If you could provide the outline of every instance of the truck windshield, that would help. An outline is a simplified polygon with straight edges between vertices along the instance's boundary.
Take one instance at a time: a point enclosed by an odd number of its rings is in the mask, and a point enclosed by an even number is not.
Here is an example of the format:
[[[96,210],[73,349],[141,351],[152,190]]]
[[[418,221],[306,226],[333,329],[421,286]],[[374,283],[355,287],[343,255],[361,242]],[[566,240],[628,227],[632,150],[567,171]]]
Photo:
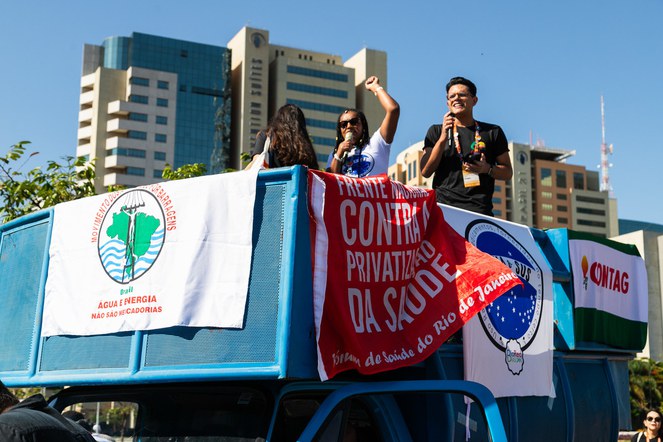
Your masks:
[[[206,391],[171,390],[167,391],[135,391],[131,393],[119,393],[111,397],[103,394],[103,402],[74,402],[66,408],[65,413],[73,411],[81,412],[89,426],[106,436],[108,441],[157,442],[208,442],[212,441],[241,442],[264,440],[269,422],[269,401],[261,391],[252,389],[229,387],[217,388]]]

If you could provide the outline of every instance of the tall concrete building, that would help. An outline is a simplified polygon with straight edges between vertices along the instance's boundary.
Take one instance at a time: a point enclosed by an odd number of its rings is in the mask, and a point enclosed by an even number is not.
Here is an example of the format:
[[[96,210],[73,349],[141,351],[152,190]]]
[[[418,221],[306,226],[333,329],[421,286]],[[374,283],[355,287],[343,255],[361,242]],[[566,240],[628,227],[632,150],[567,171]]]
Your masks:
[[[497,179],[493,196],[493,212],[495,217],[542,229],[548,228],[565,227],[606,237],[614,236],[618,233],[616,201],[610,198],[608,192],[599,190],[599,179],[598,172],[588,171],[582,166],[568,164],[567,160],[575,152],[559,149],[554,149],[510,142],[509,149],[514,172],[512,179],[506,182]],[[401,152],[389,169],[390,177],[403,183],[423,187],[432,187],[432,178],[424,179],[421,175],[420,170],[423,142],[418,142]]]
[[[232,51],[232,142],[235,152],[253,153],[256,133],[267,126],[269,119],[281,105],[290,103],[299,106],[305,113],[308,130],[321,167],[325,166],[329,154],[335,145],[337,116],[346,108],[361,108],[366,115],[371,132],[377,130],[384,116],[384,112],[373,95],[364,88],[363,83],[370,75],[378,75],[382,86],[387,87],[386,52],[363,49],[344,62],[341,56],[271,44],[268,31],[244,26],[227,45]],[[239,155],[234,158],[236,168],[239,164]]]
[[[600,191],[599,176],[598,171],[589,171],[583,166],[570,164],[566,161],[574,155],[575,151],[535,146],[511,142],[509,146],[514,173],[513,177],[507,185],[506,193],[508,201],[506,219],[542,229],[564,227],[605,237],[616,236],[618,231],[616,200],[610,198],[608,191]]]
[[[230,52],[225,48],[137,33],[133,33],[130,37],[109,37],[99,46],[85,44],[84,49],[80,104],[77,155],[94,159],[97,173],[96,188],[101,193],[108,185],[122,185],[130,187],[161,181],[161,172],[167,163],[176,167],[192,163],[205,163],[209,171],[218,171],[230,166]]]

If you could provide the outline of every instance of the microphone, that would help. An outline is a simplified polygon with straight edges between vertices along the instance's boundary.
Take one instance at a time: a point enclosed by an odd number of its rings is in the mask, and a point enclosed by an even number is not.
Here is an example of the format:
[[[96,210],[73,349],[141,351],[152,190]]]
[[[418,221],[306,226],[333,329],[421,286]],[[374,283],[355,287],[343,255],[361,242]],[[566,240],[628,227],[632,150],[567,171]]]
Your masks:
[[[344,137],[345,141],[350,142],[352,142],[354,136],[352,132],[351,131],[347,131]],[[353,146],[353,152],[355,147],[356,146]],[[354,155],[354,152],[353,153]]]
[[[452,128],[451,126],[448,130],[447,137],[448,135],[448,147],[451,148],[452,146]],[[454,113],[450,113],[450,116],[455,117]]]

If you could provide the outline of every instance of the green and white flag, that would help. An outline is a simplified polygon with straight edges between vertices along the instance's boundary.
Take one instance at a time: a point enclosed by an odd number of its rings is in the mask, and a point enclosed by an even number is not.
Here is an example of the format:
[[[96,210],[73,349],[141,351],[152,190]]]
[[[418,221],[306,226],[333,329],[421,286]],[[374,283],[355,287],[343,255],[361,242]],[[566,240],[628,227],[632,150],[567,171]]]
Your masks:
[[[606,344],[611,346],[639,351],[643,348],[646,342],[648,313],[648,290],[645,264],[634,245],[624,244],[583,233],[568,230],[570,261],[573,275],[575,327],[576,341],[588,341]]]

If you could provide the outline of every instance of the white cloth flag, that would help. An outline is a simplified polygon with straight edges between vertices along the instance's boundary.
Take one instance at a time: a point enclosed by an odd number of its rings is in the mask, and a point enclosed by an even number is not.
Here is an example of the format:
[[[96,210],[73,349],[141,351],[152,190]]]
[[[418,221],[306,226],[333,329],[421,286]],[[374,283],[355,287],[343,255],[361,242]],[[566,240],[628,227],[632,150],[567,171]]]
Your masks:
[[[480,249],[505,263],[519,276],[523,284],[498,298],[463,327],[463,338],[465,379],[486,385],[495,397],[516,396],[555,396],[552,379],[553,359],[553,314],[552,273],[544,257],[535,242],[528,227],[450,207],[441,205],[446,220],[458,233]]]
[[[44,305],[42,336],[61,335],[91,335],[140,330],[149,330],[177,326],[238,328],[243,326],[252,251],[253,214],[258,170],[230,173],[156,184],[92,197],[57,205],[54,210],[53,227]]]

